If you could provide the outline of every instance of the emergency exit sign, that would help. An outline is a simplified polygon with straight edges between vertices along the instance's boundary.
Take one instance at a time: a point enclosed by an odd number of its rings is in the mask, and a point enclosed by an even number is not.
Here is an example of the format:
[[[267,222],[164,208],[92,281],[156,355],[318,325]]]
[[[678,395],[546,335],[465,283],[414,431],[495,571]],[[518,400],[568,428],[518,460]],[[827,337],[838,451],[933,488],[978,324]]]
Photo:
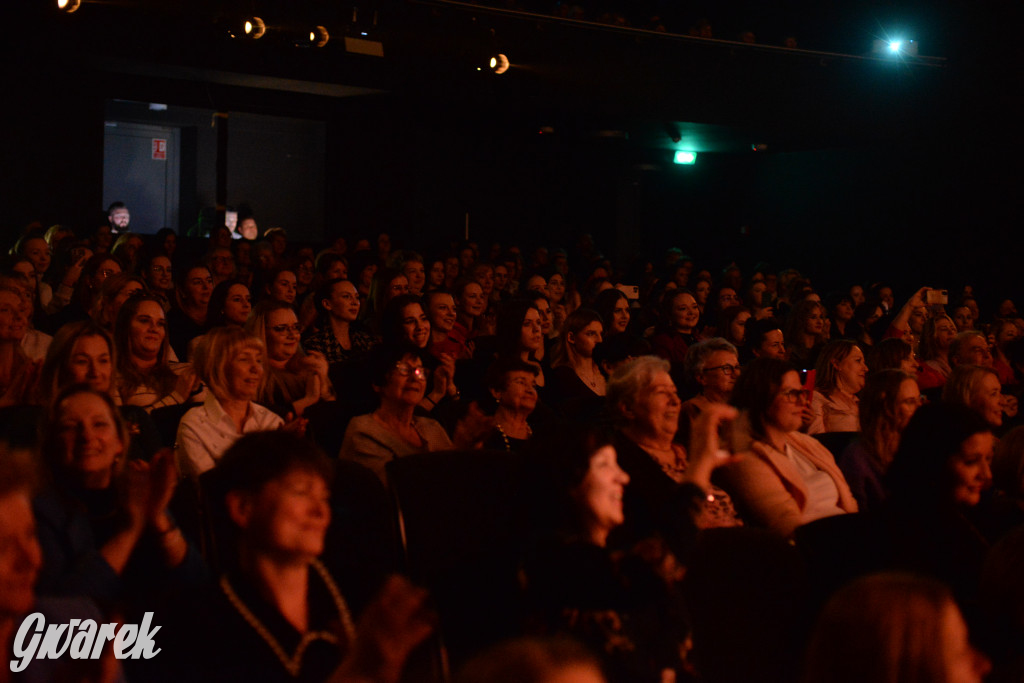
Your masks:
[[[167,139],[152,139],[152,159],[157,160],[167,160]]]

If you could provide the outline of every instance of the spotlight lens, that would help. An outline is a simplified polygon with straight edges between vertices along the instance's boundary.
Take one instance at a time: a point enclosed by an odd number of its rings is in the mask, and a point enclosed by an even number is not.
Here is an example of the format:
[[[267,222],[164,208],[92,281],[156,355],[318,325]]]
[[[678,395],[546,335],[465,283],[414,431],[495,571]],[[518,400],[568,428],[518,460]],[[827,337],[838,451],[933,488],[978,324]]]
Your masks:
[[[310,31],[309,36],[309,41],[312,42],[316,39],[315,34],[313,31]]]
[[[247,34],[251,34],[253,29],[253,25],[250,21],[246,21],[244,25],[244,32]]]
[[[498,61],[496,57],[491,57],[489,64],[490,68],[494,69],[497,65]]]
[[[57,7],[62,10],[66,8],[69,0],[57,0]]]
[[[890,51],[895,53],[899,52],[902,46],[902,41],[891,41],[889,44]]]
[[[676,151],[674,160],[676,164],[691,165],[695,163],[697,155],[693,152],[687,151]]]

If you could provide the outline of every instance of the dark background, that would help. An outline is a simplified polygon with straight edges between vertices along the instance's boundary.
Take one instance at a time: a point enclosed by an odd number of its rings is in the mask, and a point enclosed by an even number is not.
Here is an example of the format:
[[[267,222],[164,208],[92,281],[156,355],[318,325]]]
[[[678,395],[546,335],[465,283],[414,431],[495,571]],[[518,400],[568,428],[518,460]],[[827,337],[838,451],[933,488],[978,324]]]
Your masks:
[[[619,263],[679,245],[713,271],[733,259],[748,270],[756,261],[801,268],[822,288],[885,278],[906,290],[924,283],[953,289],[970,281],[984,298],[1018,293],[1021,249],[1021,10],[1009,3],[806,2],[709,4],[618,3],[638,26],[655,10],[682,33],[698,18],[709,18],[717,39],[708,41],[589,23],[565,22],[522,12],[441,2],[161,2],[86,3],[73,15],[60,14],[49,3],[15,0],[2,40],[5,123],[2,143],[3,217],[11,238],[30,221],[68,224],[85,233],[102,219],[103,123],[117,100],[167,103],[170,117],[185,112],[231,111],[233,140],[269,136],[284,150],[296,129],[323,134],[322,160],[285,166],[255,143],[232,155],[228,171],[230,203],[249,203],[265,227],[280,223],[298,240],[320,241],[339,233],[353,238],[386,230],[396,239],[434,246],[462,238],[467,211],[473,240],[570,245],[586,231]],[[230,40],[226,31],[254,7],[282,30],[316,19],[339,27],[326,49],[300,48],[274,31],[259,41]],[[213,200],[211,155],[197,152],[182,171],[182,230]],[[913,32],[928,59],[907,62],[864,59],[874,38],[893,25]],[[337,37],[364,31],[384,44],[384,59],[344,53]],[[674,166],[672,132],[683,130],[702,151],[693,167]],[[497,50],[508,54],[514,67],[500,77],[486,71],[486,58]],[[275,87],[270,78],[326,86],[320,94]],[[195,140],[210,138],[208,119],[193,121]],[[740,30],[755,31],[759,45],[734,43]],[[796,35],[800,50],[778,49],[784,35]],[[587,3],[588,19],[617,3]],[[548,3],[522,3],[517,9],[550,12]],[[338,96],[345,87],[374,94]],[[221,76],[243,73],[244,85]]]

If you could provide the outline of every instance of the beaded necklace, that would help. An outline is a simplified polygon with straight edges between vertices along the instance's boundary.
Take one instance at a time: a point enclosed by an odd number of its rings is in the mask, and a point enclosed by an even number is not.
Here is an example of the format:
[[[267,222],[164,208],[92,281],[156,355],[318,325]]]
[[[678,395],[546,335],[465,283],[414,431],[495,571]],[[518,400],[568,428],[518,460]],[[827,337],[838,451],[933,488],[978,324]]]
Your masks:
[[[278,641],[244,603],[233,589],[226,574],[220,579],[220,585],[228,600],[244,619],[268,645],[277,658],[292,677],[299,675],[305,651],[312,642],[319,639],[335,644],[339,642],[337,635],[329,631],[308,631],[304,633],[293,654],[290,658]],[[327,571],[319,562],[314,560],[311,564],[325,584],[337,609],[346,638],[349,643],[354,642],[355,629],[349,610],[337,587]]]
[[[495,423],[495,427],[502,438],[505,446],[506,451],[512,452],[510,438],[503,429],[500,424]],[[532,435],[532,430],[527,424],[527,438]]]

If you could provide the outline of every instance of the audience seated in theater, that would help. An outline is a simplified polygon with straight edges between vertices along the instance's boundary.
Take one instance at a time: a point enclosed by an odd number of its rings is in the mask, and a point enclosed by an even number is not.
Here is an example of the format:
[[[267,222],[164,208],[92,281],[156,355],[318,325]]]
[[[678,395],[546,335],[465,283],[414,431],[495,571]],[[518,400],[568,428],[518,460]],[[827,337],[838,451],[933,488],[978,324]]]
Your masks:
[[[837,462],[862,512],[877,509],[886,496],[884,476],[898,449],[901,434],[922,402],[921,394],[914,377],[900,370],[890,369],[870,373],[860,396],[860,412],[861,434],[837,457]]]
[[[143,293],[137,293],[126,301],[119,311],[114,330],[117,367],[116,389],[120,400],[123,404],[140,406],[149,411],[161,407],[186,403],[200,398],[194,394],[200,385],[193,369],[186,363],[171,364],[168,327],[163,309],[156,297]]]
[[[484,316],[487,306],[487,301],[484,296],[482,287],[473,279],[466,277],[460,277],[453,286],[452,293],[455,299],[457,310],[457,320],[448,336],[458,339],[472,340],[476,337],[486,335],[487,331],[484,324]]]
[[[919,366],[916,355],[910,343],[904,339],[891,337],[882,340],[872,346],[867,361],[870,373],[894,369],[903,371],[915,377],[919,377]]]
[[[208,328],[213,328],[231,325],[240,327],[244,326],[252,309],[252,300],[248,286],[239,280],[225,280],[214,287],[208,308]],[[191,339],[188,346],[190,362],[194,356],[195,350],[205,335]]]
[[[717,329],[718,335],[735,346],[738,350],[744,348],[746,344],[746,326],[752,317],[750,309],[744,306],[730,306],[722,311],[719,316]]]
[[[857,504],[831,453],[814,438],[800,432],[808,405],[807,392],[801,384],[799,375],[792,365],[775,359],[760,358],[754,360],[744,369],[734,389],[732,404],[749,415],[751,447],[738,461],[722,469],[722,487],[734,497],[738,510],[747,522],[766,528],[788,537],[799,526],[825,517],[858,511]]]
[[[289,414],[295,417],[302,417],[308,409],[322,401],[334,401],[336,397],[328,373],[328,363],[324,355],[316,351],[303,352],[300,346],[300,330],[296,314],[288,303],[275,300],[264,300],[255,307],[247,322],[245,329],[263,343],[266,355],[265,371],[258,398],[258,402],[286,418]]]
[[[289,267],[280,267],[271,272],[264,286],[264,290],[261,297],[261,300],[267,299],[286,303],[294,307],[296,299],[296,273]]]
[[[860,432],[859,407],[857,395],[863,387],[868,370],[863,353],[855,341],[841,339],[828,342],[820,352],[815,370],[815,388],[811,406],[813,417],[807,432],[812,435],[827,432]]]
[[[214,327],[204,337],[196,350],[194,365],[201,380],[206,384],[208,390],[204,403],[188,411],[180,421],[176,441],[178,463],[183,473],[196,477],[213,468],[222,455],[242,434],[281,428],[284,422],[278,415],[255,402],[262,384],[264,372],[264,350],[261,341],[238,326]],[[304,426],[301,419],[290,425],[300,432]]]
[[[96,253],[88,259],[85,264],[81,266],[81,275],[77,281],[74,293],[67,305],[62,307],[56,314],[50,316],[46,322],[47,327],[43,330],[51,334],[64,323],[88,318],[94,298],[98,294],[100,287],[108,276],[123,272],[120,262],[106,253]]]
[[[948,356],[951,366],[964,365],[976,365],[986,367],[992,367],[993,359],[988,341],[982,332],[975,330],[958,333],[951,343]]]
[[[166,510],[178,481],[172,451],[164,450],[148,462],[127,460],[129,436],[125,423],[108,395],[83,385],[71,385],[56,395],[41,424],[41,455],[52,484],[34,502],[44,560],[39,586],[43,593],[86,596],[99,600],[134,598],[151,610],[154,597],[171,582],[199,582],[206,575],[197,551],[188,543]]]
[[[169,257],[161,253],[157,253],[149,258],[142,266],[141,274],[149,292],[161,297],[165,310],[170,309],[170,303],[173,299],[175,287],[173,277],[172,263]]]
[[[25,315],[25,290],[15,284],[11,278],[3,278],[4,282],[0,282],[0,407],[21,405],[28,403],[38,374],[40,362],[31,360],[22,348],[22,341],[28,329],[29,322]]]
[[[408,293],[408,280],[401,272],[387,268],[380,268],[374,274],[369,289],[368,297],[360,312],[360,319],[374,334],[379,334],[381,317],[386,306],[392,299],[400,295]]]

